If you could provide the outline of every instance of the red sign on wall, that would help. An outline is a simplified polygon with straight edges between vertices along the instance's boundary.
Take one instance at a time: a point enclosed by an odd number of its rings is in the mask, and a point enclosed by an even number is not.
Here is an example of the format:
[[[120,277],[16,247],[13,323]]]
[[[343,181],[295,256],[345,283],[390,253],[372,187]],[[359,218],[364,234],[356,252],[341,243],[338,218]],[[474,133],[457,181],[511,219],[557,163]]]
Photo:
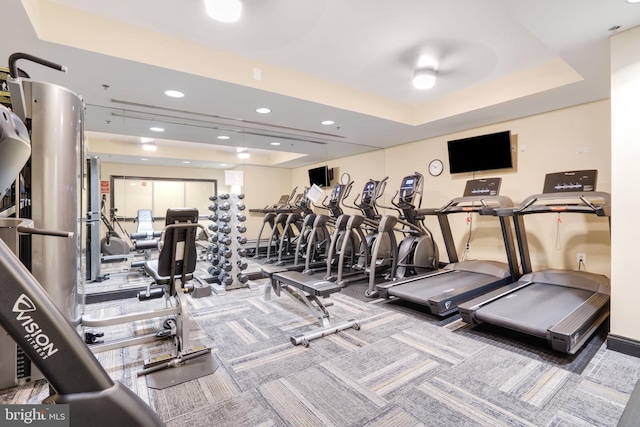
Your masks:
[[[110,192],[110,182],[107,180],[101,180],[100,183],[100,194],[109,194]]]

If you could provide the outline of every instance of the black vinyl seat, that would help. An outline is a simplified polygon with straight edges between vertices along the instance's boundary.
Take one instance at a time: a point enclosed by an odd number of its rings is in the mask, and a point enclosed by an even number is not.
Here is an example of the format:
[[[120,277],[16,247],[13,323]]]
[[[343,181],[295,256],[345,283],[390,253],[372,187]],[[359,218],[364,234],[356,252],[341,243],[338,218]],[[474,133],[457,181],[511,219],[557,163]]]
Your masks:
[[[194,208],[171,208],[167,210],[165,227],[160,240],[160,253],[157,260],[146,261],[144,267],[146,271],[158,285],[168,285],[171,295],[175,290],[175,282],[177,278],[183,284],[193,279],[197,258],[196,243],[196,233],[198,226],[198,210]]]

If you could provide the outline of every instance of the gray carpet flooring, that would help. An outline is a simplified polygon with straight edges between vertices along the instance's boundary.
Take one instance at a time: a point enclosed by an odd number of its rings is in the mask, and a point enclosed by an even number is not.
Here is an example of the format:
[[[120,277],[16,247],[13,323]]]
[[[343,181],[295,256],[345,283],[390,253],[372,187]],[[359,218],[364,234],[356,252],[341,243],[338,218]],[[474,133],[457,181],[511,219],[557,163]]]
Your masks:
[[[220,367],[212,374],[161,390],[148,388],[144,377],[135,376],[144,359],[171,351],[170,342],[163,341],[101,353],[96,356],[110,375],[130,388],[151,406],[169,426],[473,426],[616,426],[640,375],[640,359],[609,351],[604,343],[605,326],[578,355],[570,356],[556,354],[542,343],[525,342],[496,330],[468,327],[455,317],[439,319],[420,312],[417,307],[401,307],[384,300],[367,300],[345,291],[332,295],[329,309],[335,321],[357,318],[361,330],[350,329],[312,341],[308,348],[292,345],[288,337],[315,328],[314,319],[290,298],[273,296],[269,302],[265,300],[262,290],[243,288],[204,298],[189,299],[191,343],[208,345]],[[38,403],[49,394],[44,380],[27,385],[0,390],[0,403]],[[88,306],[93,316],[106,316],[147,309],[162,301],[122,300]],[[110,339],[158,328],[160,321],[148,320],[104,329]]]

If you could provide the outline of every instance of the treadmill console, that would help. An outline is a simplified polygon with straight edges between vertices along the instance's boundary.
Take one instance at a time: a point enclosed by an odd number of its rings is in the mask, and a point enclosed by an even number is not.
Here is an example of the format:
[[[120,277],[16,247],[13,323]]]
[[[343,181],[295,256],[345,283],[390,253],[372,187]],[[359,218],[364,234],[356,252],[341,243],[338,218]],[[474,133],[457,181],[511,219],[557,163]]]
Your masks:
[[[501,178],[487,178],[485,179],[479,179],[471,180],[467,181],[464,192],[463,197],[477,196],[495,196],[499,195],[499,193],[501,182]]]
[[[581,170],[577,171],[570,171],[546,174],[543,190],[543,193],[581,192],[588,192],[595,191],[597,178],[597,170]]]

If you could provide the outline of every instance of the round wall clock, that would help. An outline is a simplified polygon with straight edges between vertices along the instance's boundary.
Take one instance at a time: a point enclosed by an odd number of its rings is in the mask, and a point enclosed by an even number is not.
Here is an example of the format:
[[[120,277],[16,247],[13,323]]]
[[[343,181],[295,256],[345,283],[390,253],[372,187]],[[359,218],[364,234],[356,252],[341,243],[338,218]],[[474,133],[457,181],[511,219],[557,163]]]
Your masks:
[[[444,168],[443,163],[442,161],[438,159],[433,159],[430,163],[428,167],[429,173],[433,176],[438,176],[442,173]]]

